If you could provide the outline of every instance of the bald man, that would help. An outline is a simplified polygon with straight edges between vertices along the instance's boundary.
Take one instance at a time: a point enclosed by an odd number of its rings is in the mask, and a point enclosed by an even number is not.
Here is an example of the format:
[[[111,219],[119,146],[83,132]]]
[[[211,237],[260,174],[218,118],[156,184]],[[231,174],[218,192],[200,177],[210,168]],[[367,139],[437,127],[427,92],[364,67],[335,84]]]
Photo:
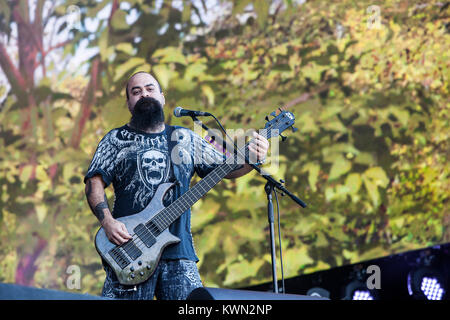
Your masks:
[[[196,173],[202,178],[223,162],[224,156],[205,140],[191,130],[180,126],[169,126],[164,121],[164,113],[165,97],[158,82],[151,74],[144,72],[137,72],[130,77],[125,88],[128,108],[131,114],[131,119],[127,124],[109,131],[100,141],[84,179],[86,196],[90,208],[101,224],[109,240],[119,246],[131,239],[129,232],[117,218],[135,214],[143,210],[151,201],[159,185],[166,182],[178,182],[179,190],[170,190],[163,202],[168,205],[188,190],[192,176]],[[199,260],[194,249],[190,222],[192,210],[189,209],[169,226],[169,231],[182,240],[178,243],[170,245],[164,249],[158,265],[154,273],[148,280],[135,286],[122,285],[109,265],[102,259],[103,267],[106,273],[106,277],[101,295],[116,299],[148,299],[175,300],[185,300],[191,291],[203,285],[196,264]],[[268,141],[256,133],[249,149],[256,159],[265,159],[269,145]],[[169,155],[169,143],[171,139],[176,141],[184,160],[180,163],[174,163]],[[224,178],[233,179],[244,175],[253,170],[251,166],[245,164]],[[115,196],[113,210],[109,209],[104,189],[108,187],[112,182]],[[199,153],[208,157],[198,157]]]

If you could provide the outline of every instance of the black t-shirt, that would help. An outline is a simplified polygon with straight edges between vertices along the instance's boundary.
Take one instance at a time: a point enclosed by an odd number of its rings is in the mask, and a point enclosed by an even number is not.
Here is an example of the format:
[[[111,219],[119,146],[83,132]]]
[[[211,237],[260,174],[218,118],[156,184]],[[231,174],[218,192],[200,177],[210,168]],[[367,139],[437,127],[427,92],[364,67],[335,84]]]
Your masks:
[[[191,130],[178,126],[174,127],[171,139],[176,141],[178,156],[182,159],[179,172],[180,177],[176,177],[172,165],[172,158],[169,154],[169,140],[166,133],[167,127],[162,133],[147,133],[124,125],[107,133],[99,143],[84,180],[96,175],[101,175],[107,186],[113,184],[115,197],[112,212],[113,218],[119,218],[140,212],[150,203],[160,183],[177,181],[181,182],[181,194],[188,191],[191,178],[195,171],[202,178],[224,161],[224,155],[219,152],[205,140]],[[176,259],[183,258],[197,261],[190,228],[190,208],[169,226],[169,231],[182,240],[179,244],[172,245],[164,250],[162,259]],[[169,190],[164,201],[166,205],[176,199],[173,190]]]

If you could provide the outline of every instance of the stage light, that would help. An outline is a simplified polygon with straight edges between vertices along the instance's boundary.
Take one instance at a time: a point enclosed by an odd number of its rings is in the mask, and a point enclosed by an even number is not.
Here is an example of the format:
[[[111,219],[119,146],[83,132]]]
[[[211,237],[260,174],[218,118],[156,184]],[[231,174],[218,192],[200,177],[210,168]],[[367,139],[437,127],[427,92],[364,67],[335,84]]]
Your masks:
[[[319,287],[314,287],[312,288],[311,288],[307,291],[307,295],[310,296],[320,297],[329,299],[330,297],[330,292],[327,290],[323,288]]]
[[[366,284],[358,280],[354,280],[347,285],[345,289],[345,295],[344,300],[377,300],[378,296],[374,290],[370,290],[368,289]]]
[[[374,300],[369,290],[355,290],[353,293],[352,301],[353,300]]]
[[[446,292],[445,283],[445,279],[439,271],[435,269],[427,267],[415,269],[408,273],[407,281],[408,291],[409,295],[416,299],[439,300],[443,300],[445,296]]]
[[[444,290],[436,278],[432,278],[424,277],[422,280],[421,290],[423,291],[428,300],[441,300],[444,292]]]

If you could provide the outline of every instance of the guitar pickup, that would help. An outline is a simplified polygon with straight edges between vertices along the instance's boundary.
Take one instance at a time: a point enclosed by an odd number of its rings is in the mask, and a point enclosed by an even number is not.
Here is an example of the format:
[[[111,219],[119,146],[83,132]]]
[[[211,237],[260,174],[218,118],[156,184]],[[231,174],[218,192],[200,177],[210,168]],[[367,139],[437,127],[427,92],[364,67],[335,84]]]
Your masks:
[[[126,252],[128,256],[132,258],[133,262],[135,260],[142,255],[142,251],[137,247],[133,240],[131,240],[129,241],[123,245],[122,244],[122,249]]]
[[[108,253],[119,266],[122,270],[123,269],[131,263],[131,262],[121,250],[121,248],[120,247],[116,247],[112,249],[111,249]]]
[[[157,236],[163,232],[165,230],[156,222],[158,221],[154,221],[150,220],[145,225],[150,231],[153,235]]]
[[[135,233],[144,244],[149,248],[155,243],[156,243],[156,240],[152,233],[142,224],[138,224],[133,230]]]

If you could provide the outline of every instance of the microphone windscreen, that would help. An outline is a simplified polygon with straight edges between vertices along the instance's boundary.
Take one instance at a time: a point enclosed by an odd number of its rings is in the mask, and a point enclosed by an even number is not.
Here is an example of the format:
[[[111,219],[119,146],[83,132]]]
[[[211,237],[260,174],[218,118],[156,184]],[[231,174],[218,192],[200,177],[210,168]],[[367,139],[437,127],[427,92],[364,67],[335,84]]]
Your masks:
[[[180,117],[181,115],[181,111],[184,109],[181,107],[176,107],[174,110],[174,116],[176,117]]]

